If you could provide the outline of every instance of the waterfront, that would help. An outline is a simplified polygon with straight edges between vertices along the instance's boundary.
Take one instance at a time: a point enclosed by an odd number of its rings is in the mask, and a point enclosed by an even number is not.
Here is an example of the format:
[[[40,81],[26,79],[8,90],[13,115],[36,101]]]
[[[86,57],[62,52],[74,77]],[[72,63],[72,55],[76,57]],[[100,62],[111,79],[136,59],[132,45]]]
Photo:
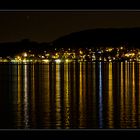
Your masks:
[[[140,62],[72,62],[70,63],[63,63],[31,64],[12,64],[6,63],[0,65],[0,129],[6,129],[8,128],[15,129],[21,128],[22,129],[62,129],[69,129],[76,128],[74,129],[113,128],[140,128]]]

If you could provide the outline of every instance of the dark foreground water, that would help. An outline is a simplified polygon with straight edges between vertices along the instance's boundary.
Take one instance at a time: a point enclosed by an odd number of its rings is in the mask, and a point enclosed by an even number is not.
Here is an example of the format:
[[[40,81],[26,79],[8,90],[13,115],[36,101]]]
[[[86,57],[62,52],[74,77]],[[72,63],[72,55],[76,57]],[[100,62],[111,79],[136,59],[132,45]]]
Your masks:
[[[140,63],[128,62],[109,63],[97,62],[78,62],[80,63],[46,64],[0,64],[0,128],[33,128],[38,129],[42,128],[46,129],[57,128],[55,129],[64,128],[77,128],[75,129],[84,128],[140,128]]]

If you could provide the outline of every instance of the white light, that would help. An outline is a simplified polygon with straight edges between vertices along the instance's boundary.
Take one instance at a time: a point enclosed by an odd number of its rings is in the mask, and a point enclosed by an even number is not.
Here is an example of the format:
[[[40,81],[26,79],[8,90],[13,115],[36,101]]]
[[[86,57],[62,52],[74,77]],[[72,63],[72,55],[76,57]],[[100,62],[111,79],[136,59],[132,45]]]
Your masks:
[[[27,57],[27,53],[24,53],[24,57]]]
[[[60,63],[62,61],[60,59],[56,59],[55,61],[56,63]]]

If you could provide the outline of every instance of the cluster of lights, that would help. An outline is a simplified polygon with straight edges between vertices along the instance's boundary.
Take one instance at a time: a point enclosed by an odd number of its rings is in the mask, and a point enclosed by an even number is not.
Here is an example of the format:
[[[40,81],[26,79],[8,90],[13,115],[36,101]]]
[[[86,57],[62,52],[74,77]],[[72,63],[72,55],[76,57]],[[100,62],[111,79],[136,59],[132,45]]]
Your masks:
[[[62,62],[67,63],[78,61],[78,62],[91,61],[107,61],[112,62],[110,61],[124,60],[131,61],[135,60],[136,61],[140,61],[140,53],[139,49],[138,51],[134,49],[132,50],[127,49],[121,46],[122,47],[115,48],[107,47],[109,48],[88,49],[89,48],[76,50],[70,49],[65,50],[61,48],[59,51],[56,47],[55,50],[56,51],[44,51],[44,53],[40,54],[35,54],[31,52],[33,51],[24,52],[15,56],[14,58],[7,56],[7,60],[6,58],[2,58],[1,57],[0,62],[11,62],[16,63],[16,62],[20,63],[29,62],[40,62],[45,63],[54,62],[58,64]],[[117,53],[114,53],[115,52]]]

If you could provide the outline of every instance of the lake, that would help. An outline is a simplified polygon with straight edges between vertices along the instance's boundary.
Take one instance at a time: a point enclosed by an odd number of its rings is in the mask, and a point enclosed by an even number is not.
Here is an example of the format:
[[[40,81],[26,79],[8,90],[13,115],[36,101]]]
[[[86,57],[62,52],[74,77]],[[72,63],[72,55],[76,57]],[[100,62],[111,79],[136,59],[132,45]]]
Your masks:
[[[73,62],[69,63],[63,63],[55,64],[57,63],[39,64],[0,64],[0,129],[79,129],[122,128],[140,128],[140,63],[136,62]]]

